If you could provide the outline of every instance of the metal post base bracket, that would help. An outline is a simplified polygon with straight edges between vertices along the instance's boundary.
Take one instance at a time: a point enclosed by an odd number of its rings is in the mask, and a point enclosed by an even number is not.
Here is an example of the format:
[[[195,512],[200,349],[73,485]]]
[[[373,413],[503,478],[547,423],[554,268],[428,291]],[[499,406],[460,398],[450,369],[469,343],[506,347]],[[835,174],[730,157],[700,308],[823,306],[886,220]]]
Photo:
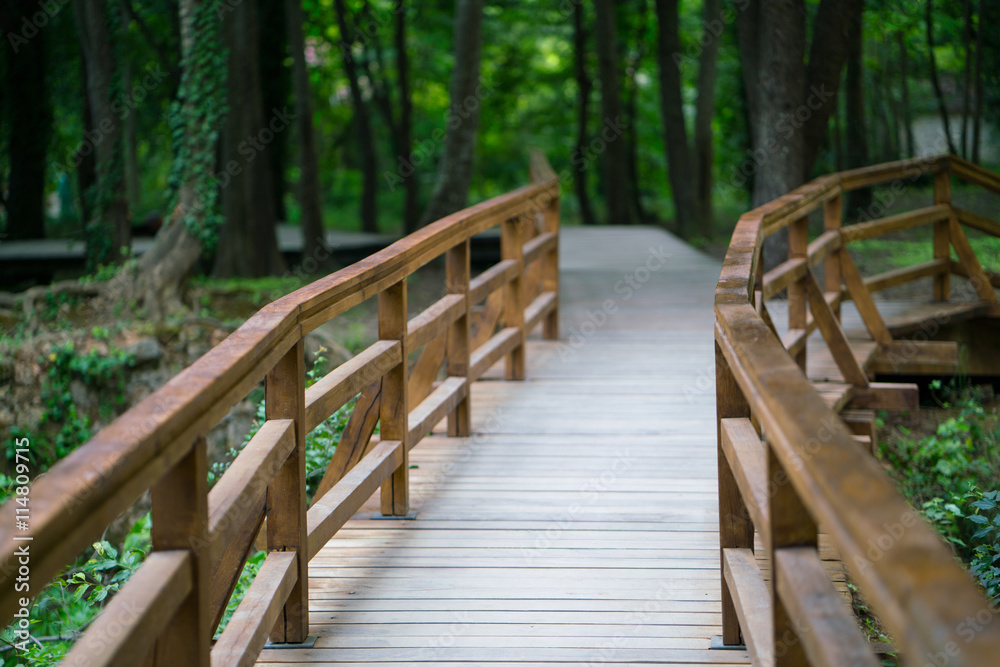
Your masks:
[[[711,636],[711,650],[724,650],[745,651],[747,646],[741,644],[737,645],[724,645],[722,636]]]
[[[411,511],[404,515],[385,515],[380,512],[374,512],[370,518],[374,520],[415,520],[417,516],[417,511]]]
[[[267,650],[301,649],[313,649],[318,638],[314,634],[306,637],[304,641],[300,643],[273,643],[269,641],[266,643],[264,649]]]

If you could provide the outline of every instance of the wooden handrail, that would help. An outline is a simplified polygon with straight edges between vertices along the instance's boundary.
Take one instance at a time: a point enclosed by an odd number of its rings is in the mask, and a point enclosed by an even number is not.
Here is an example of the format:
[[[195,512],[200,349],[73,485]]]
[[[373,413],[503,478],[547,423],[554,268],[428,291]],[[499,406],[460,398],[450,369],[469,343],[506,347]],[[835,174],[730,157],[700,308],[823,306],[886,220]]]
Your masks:
[[[863,396],[863,404],[903,404],[916,398],[905,386],[869,383],[840,330],[838,304],[842,298],[852,298],[877,344],[893,343],[869,292],[923,277],[963,272],[972,276],[981,300],[995,303],[996,294],[968,244],[959,223],[994,232],[996,223],[959,211],[950,204],[950,174],[1000,193],[1000,177],[951,156],[938,156],[863,168],[823,177],[739,218],[716,290],[716,358],[723,642],[747,645],[758,664],[878,664],[847,607],[831,587],[816,550],[818,527],[828,534],[861,591],[889,629],[905,659],[915,664],[945,654],[949,665],[990,666],[1000,657],[1000,624],[980,624],[970,633],[967,619],[995,612],[942,540],[909,505],[873,457],[860,448],[834,406]],[[945,230],[945,254],[954,246],[960,261],[953,266],[946,254],[928,263],[863,280],[844,244],[921,223]],[[934,175],[936,198],[934,207],[852,227],[841,227],[841,194],[847,190]],[[805,374],[805,339],[811,328],[820,328],[847,381],[835,386],[846,392],[844,400],[833,404]],[[767,310],[755,300],[789,289],[789,351],[765,318]],[[759,276],[764,237],[784,227],[790,227],[790,259],[765,275]],[[771,555],[775,585],[767,588],[752,556],[756,527]],[[808,213],[825,207],[825,233],[806,249]],[[825,286],[821,288],[811,270],[820,260],[827,263]],[[807,319],[806,302],[813,312]]]
[[[541,324],[547,339],[558,337],[558,282],[559,182],[542,154],[534,153],[531,162],[533,183],[443,218],[355,264],[323,278],[265,306],[216,347],[106,427],[31,485],[31,582],[33,594],[100,536],[108,523],[146,491],[153,489],[153,555],[118,595],[125,601],[140,600],[161,569],[185,586],[150,588],[151,593],[172,602],[158,611],[115,620],[119,634],[115,661],[143,662],[147,657],[133,647],[154,647],[153,664],[209,665],[209,639],[260,524],[265,488],[268,499],[268,556],[261,579],[216,648],[232,658],[252,659],[266,640],[300,642],[308,631],[307,562],[381,484],[384,514],[405,514],[408,506],[406,454],[438,420],[448,415],[450,435],[469,435],[469,383],[495,361],[507,356],[509,379],[523,378],[524,340],[530,326]],[[350,463],[354,466],[310,509],[305,507],[304,435],[372,382],[380,382],[381,443]],[[379,341],[305,390],[302,337],[333,317],[375,295],[379,296]],[[262,380],[266,381],[266,422],[212,490],[206,488],[204,435]],[[407,401],[407,352],[447,334],[445,358],[448,379],[424,400]],[[0,506],[0,618],[9,622],[24,594],[13,587],[18,565],[14,502]],[[439,256],[447,256],[447,296],[407,322],[406,277]],[[469,239],[498,224],[504,233],[504,262],[481,280],[469,279]],[[500,333],[490,334],[479,348],[469,350],[470,304],[501,289],[506,308]],[[74,656],[102,663],[106,639],[89,632],[74,650]]]

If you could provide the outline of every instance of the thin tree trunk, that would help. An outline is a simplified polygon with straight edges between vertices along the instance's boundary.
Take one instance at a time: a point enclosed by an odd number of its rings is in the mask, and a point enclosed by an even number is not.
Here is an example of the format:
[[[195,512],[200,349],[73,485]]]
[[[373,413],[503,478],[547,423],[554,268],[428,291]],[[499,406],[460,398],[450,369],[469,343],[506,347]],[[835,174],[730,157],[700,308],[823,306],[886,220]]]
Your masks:
[[[122,168],[122,124],[118,114],[112,109],[112,90],[116,75],[114,50],[104,5],[101,0],[74,0],[74,12],[87,69],[87,93],[93,118],[93,132],[85,139],[96,154],[96,199],[92,205],[93,218],[87,224],[88,263],[92,269],[101,263],[120,263],[124,257],[122,250],[131,247],[131,234]]]
[[[939,80],[934,48],[933,21],[933,0],[926,0],[925,17],[926,34],[928,47],[928,58],[930,77],[942,120],[944,131],[949,153],[958,155],[950,131],[950,124],[947,107],[945,102]]]
[[[80,216],[80,231],[81,238],[87,239],[88,226],[94,212],[91,200],[91,193],[97,182],[96,159],[92,147],[81,144],[72,156],[73,164],[77,165],[76,171]],[[86,62],[86,54],[81,51],[81,87],[84,93],[81,98],[81,119],[84,130],[90,132],[94,131],[93,113],[90,106],[89,96],[85,93],[88,89],[88,76]]]
[[[321,193],[313,123],[312,95],[305,55],[303,28],[304,23],[301,0],[285,0],[286,24],[289,46],[292,56],[293,81],[300,170],[299,183],[299,200],[303,238],[303,260],[313,259],[318,263],[324,262],[329,255],[322,222]]]
[[[639,5],[635,12],[634,22],[638,25],[635,36],[634,49],[628,49],[631,55],[626,61],[626,90],[625,111],[627,119],[626,133],[627,143],[627,155],[629,171],[630,199],[633,217],[640,222],[645,222],[649,217],[642,203],[642,192],[638,159],[638,97],[639,89],[637,77],[644,53],[643,44],[643,31],[646,25],[648,4],[646,0],[637,0]]]
[[[130,220],[135,222],[140,204],[140,179],[137,149],[136,111],[132,109],[127,112],[123,121],[124,125],[123,141],[124,145],[124,176]],[[132,65],[129,60],[125,60],[123,67],[124,90],[132,91]]]
[[[846,154],[845,167],[851,169],[868,165],[868,144],[866,124],[863,56],[863,25],[862,18],[859,14],[852,23],[850,29],[845,81],[846,89],[845,129],[846,137]],[[870,191],[865,189],[848,192],[846,202],[847,212],[853,214],[857,211],[866,209],[871,201]]]
[[[404,0],[395,0],[394,9],[396,14],[395,39],[396,65],[400,94],[399,142],[400,146],[400,153],[404,158],[405,164],[410,165],[408,174],[403,176],[405,193],[403,217],[405,234],[411,233],[417,228],[419,221],[419,180],[412,165],[412,145],[413,105],[410,87],[407,39],[407,27],[406,6]]]
[[[242,2],[234,7],[231,14],[223,19],[223,28],[229,53],[228,112],[223,133],[222,194],[224,221],[220,234],[213,273],[223,277],[260,277],[280,273],[286,267],[277,245],[269,151],[275,134],[285,131],[290,121],[282,112],[263,114],[259,58],[259,24],[256,12],[256,2]]]
[[[902,101],[902,122],[905,128],[906,150],[906,157],[915,157],[915,143],[912,124],[912,112],[910,104],[909,88],[908,57],[904,39],[904,33],[901,31],[896,33],[900,62],[900,73]]]
[[[700,216],[697,207],[695,171],[690,151],[684,115],[679,64],[682,51],[679,34],[678,0],[656,0],[656,7],[658,31],[658,56],[661,112],[669,176],[676,213],[676,231],[680,237],[688,237],[700,223]]]
[[[5,204],[7,216],[6,238],[10,240],[45,238],[44,192],[46,181],[46,164],[52,129],[52,106],[49,92],[48,69],[48,35],[42,28],[36,35],[17,48],[6,52],[6,93],[14,98],[9,105],[8,133],[9,167],[8,196]],[[29,6],[7,0],[7,9],[14,25],[20,26],[23,17],[32,15]]]
[[[589,105],[592,83],[586,67],[587,53],[587,37],[583,3],[573,3],[574,37],[574,63],[578,105],[576,148],[572,157],[573,166],[577,169],[574,186],[580,210],[582,224],[592,225],[597,223],[590,199],[588,185],[588,169],[592,160],[588,158],[588,131]]]
[[[984,23],[983,18],[983,0],[979,0],[977,7],[976,50],[975,72],[974,77],[975,81],[974,110],[972,141],[972,161],[978,164],[980,160],[980,149],[983,102],[983,77],[982,64]]]
[[[260,30],[259,58],[263,113],[265,118],[275,113],[283,111],[288,106],[291,84],[288,69],[285,65],[288,43],[283,4],[272,0],[257,0],[258,21],[264,28]],[[275,133],[266,151],[268,160],[271,185],[274,221],[286,222],[288,218],[285,202],[285,195],[288,189],[286,175],[288,148],[288,133],[287,128]]]
[[[963,0],[963,9],[964,19],[963,32],[964,70],[962,92],[962,115],[960,135],[961,153],[963,158],[968,157],[968,150],[970,103],[971,80],[972,74],[971,43],[972,38],[971,31],[972,13],[970,0]]]
[[[482,35],[483,0],[457,0],[454,27],[455,59],[450,82],[450,105],[443,153],[438,166],[435,186],[428,205],[421,218],[422,226],[466,207],[473,169],[474,153],[481,106],[485,93],[480,78]]]
[[[340,35],[340,46],[348,79],[354,113],[353,121],[357,134],[358,146],[361,157],[362,180],[361,213],[362,230],[371,233],[377,233],[377,151],[369,117],[369,112],[360,86],[358,70],[354,57],[353,48],[355,41],[349,30],[344,0],[335,0],[334,4]]]
[[[721,0],[705,0],[703,11],[703,25],[708,34],[703,35],[702,40],[703,48],[699,59],[693,157],[694,161],[696,203],[706,234],[710,235],[714,222],[712,199],[714,152],[714,137],[712,131],[712,123],[715,113],[715,92],[717,76],[717,56],[724,29]]]

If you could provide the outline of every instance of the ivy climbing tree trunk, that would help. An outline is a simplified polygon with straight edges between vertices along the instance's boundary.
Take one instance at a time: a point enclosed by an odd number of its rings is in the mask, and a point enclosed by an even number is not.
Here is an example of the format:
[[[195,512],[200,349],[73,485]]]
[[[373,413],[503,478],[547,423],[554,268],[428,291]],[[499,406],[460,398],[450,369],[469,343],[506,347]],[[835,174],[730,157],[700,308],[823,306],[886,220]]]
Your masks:
[[[292,55],[293,78],[300,172],[298,188],[303,238],[303,260],[311,258],[318,262],[324,261],[329,255],[322,222],[321,193],[313,123],[312,95],[305,55],[303,28],[302,0],[285,0],[285,8],[289,47]]]
[[[92,217],[86,224],[88,265],[95,269],[98,263],[120,263],[131,246],[130,226],[123,173],[122,122],[112,105],[121,85],[120,77],[115,65],[114,31],[122,19],[117,12],[106,12],[104,0],[74,0],[73,6],[87,77],[87,95],[92,117],[92,126],[83,139],[96,155],[96,185],[90,194]]]
[[[158,320],[182,308],[182,290],[204,251],[214,249],[219,223],[219,191],[213,174],[216,160],[217,139],[225,109],[226,60],[223,54],[219,15],[213,0],[179,0],[181,58],[181,94],[171,107],[170,124],[176,138],[172,179],[177,187],[176,202],[171,214],[158,234],[152,248],[139,258],[136,267],[123,270],[109,285],[107,297],[110,302],[127,303],[134,301],[145,309],[147,319]]]
[[[443,153],[438,165],[435,185],[428,205],[421,218],[421,226],[466,207],[473,170],[474,152],[484,88],[480,82],[480,67],[481,63],[483,0],[457,0],[454,27],[454,62],[450,83],[450,104],[447,117],[447,127]]]

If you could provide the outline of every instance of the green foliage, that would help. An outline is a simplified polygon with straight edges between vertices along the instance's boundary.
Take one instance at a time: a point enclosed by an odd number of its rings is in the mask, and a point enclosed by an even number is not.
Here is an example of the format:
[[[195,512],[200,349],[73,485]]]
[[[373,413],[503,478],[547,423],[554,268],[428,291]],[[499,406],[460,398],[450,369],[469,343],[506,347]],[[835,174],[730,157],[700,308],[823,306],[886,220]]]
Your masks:
[[[102,417],[110,419],[112,409],[124,405],[125,369],[134,365],[134,358],[123,350],[112,348],[104,354],[95,347],[84,353],[78,352],[72,340],[52,347],[47,355],[38,359],[46,370],[41,389],[41,396],[45,407],[38,426],[55,425],[59,430],[51,441],[43,428],[36,441],[39,445],[32,450],[37,459],[33,462],[43,470],[73,450],[91,436],[89,415],[79,413],[71,392],[71,384],[75,379],[91,387],[112,392],[110,401],[101,403]],[[12,460],[13,452],[8,448],[7,459]],[[105,333],[98,329],[97,335]]]
[[[54,665],[62,659],[76,639],[143,562],[150,549],[150,516],[148,514],[133,525],[120,550],[103,540],[92,545],[89,555],[64,571],[38,595],[31,611],[29,631],[34,640],[27,645],[27,651],[17,653],[18,664],[35,665]],[[10,627],[0,633],[0,642],[7,648],[16,641]]]
[[[1000,474],[1000,423],[995,412],[987,412],[976,392],[953,384],[946,386],[937,380],[930,385],[943,399],[940,404],[953,413],[939,423],[933,435],[914,439],[907,429],[899,428],[899,434],[880,444],[882,458],[889,462],[901,490],[952,547],[994,602],[1000,603],[1000,491],[996,487]]]

